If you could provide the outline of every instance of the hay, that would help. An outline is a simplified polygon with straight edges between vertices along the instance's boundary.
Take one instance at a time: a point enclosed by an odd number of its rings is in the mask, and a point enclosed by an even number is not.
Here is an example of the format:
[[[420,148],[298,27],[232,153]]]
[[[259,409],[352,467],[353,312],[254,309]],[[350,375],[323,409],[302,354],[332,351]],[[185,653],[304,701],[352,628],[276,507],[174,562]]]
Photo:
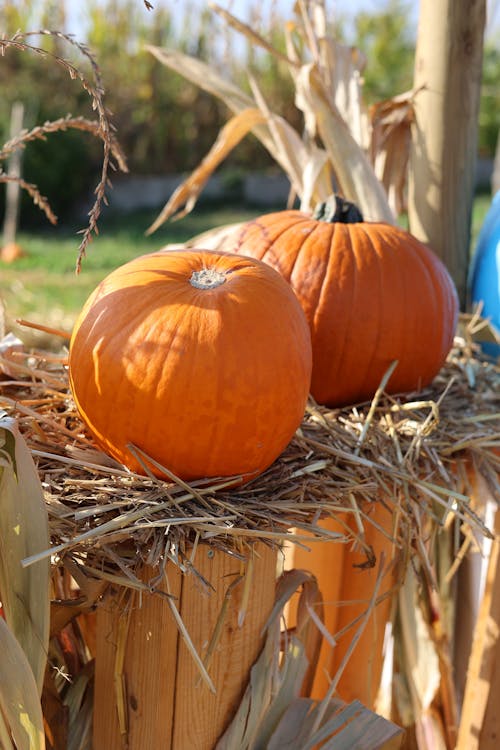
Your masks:
[[[331,537],[338,544],[353,539],[352,523],[341,536],[317,525],[321,517],[334,515],[340,521],[354,515],[357,543],[363,545],[363,525],[370,522],[370,504],[383,501],[394,514],[394,540],[399,549],[419,551],[430,524],[439,529],[456,520],[472,539],[490,534],[473,505],[467,465],[486,480],[493,498],[500,501],[500,369],[479,356],[465,328],[432,386],[417,393],[398,397],[379,392],[372,403],[331,410],[309,402],[301,427],[286,450],[265,473],[244,486],[230,490],[227,480],[186,483],[172,477],[171,481],[133,474],[96,449],[77,414],[68,389],[66,358],[41,352],[11,351],[0,358],[4,372],[0,395],[0,407],[16,419],[35,460],[46,497],[52,548],[24,563],[50,555],[54,565],[75,564],[90,576],[141,589],[136,572],[143,564],[154,566],[167,557],[184,571],[191,566],[190,548],[202,542],[236,556],[244,556],[245,545],[258,540],[281,546],[286,541],[309,546],[315,541]],[[366,545],[367,565],[376,564]]]

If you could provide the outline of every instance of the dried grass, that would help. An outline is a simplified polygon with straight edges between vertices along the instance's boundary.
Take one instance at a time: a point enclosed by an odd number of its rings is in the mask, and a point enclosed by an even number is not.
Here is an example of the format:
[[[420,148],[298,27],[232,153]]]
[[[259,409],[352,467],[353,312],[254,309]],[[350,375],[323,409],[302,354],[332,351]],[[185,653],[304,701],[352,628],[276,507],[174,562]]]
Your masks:
[[[300,429],[286,450],[263,475],[237,489],[229,489],[227,479],[194,482],[189,485],[172,476],[170,481],[131,473],[97,450],[84,430],[68,391],[67,367],[64,358],[15,351],[0,360],[6,373],[1,384],[0,407],[16,419],[33,455],[46,495],[52,548],[25,561],[25,565],[50,554],[57,565],[75,564],[89,576],[131,587],[138,586],[137,570],[143,563],[155,566],[165,555],[184,571],[190,566],[187,548],[196,540],[240,556],[241,542],[262,541],[280,546],[285,540],[308,546],[331,535],[341,544],[354,532],[339,537],[317,525],[320,518],[331,514],[341,519],[355,513],[359,529],[358,544],[363,544],[363,524],[371,523],[369,509],[372,502],[384,502],[395,517],[394,539],[399,550],[414,550],[427,566],[422,539],[430,526],[443,530],[454,517],[469,531],[471,539],[490,534],[470,502],[466,463],[485,479],[495,500],[500,498],[499,367],[476,357],[467,338],[458,338],[447,363],[429,389],[399,398],[379,393],[372,403],[332,411],[310,402]],[[367,565],[375,564],[367,548]]]
[[[17,345],[1,349],[0,408],[16,420],[37,467],[48,511],[51,547],[22,561],[29,570],[35,561],[51,558],[52,584],[50,663],[43,694],[44,716],[52,732],[62,732],[52,747],[89,741],[92,712],[92,681],[91,658],[94,652],[91,620],[86,619],[109,584],[113,584],[126,612],[130,594],[156,591],[168,560],[185,573],[197,576],[202,587],[208,585],[196,569],[196,548],[201,542],[242,560],[248,557],[247,546],[259,541],[279,547],[286,542],[309,546],[326,538],[337,544],[353,542],[366,553],[366,566],[377,566],[379,581],[387,566],[365,542],[365,528],[372,522],[370,506],[382,501],[392,512],[396,561],[401,582],[410,563],[430,585],[435,579],[434,561],[429,558],[429,541],[454,523],[472,548],[491,534],[474,505],[469,476],[480,476],[496,502],[500,501],[500,367],[480,356],[470,334],[481,326],[477,316],[465,317],[447,362],[431,386],[415,395],[389,396],[381,388],[372,402],[330,411],[310,401],[300,428],[286,450],[264,474],[244,486],[228,488],[228,478],[188,484],[172,476],[169,480],[132,474],[98,450],[87,435],[69,394],[66,356],[26,351]],[[306,603],[303,627],[284,654],[283,670],[300,683],[305,673],[297,659],[297,642],[311,651],[313,660],[319,637],[338,638],[340,633],[324,634],[313,597],[304,588]],[[331,691],[309,716],[308,738],[327,731],[336,700],[330,700],[348,657],[380,597],[376,585],[363,613],[352,624],[352,644],[337,674],[332,676]],[[179,629],[198,667],[199,678],[210,684],[210,662],[225,615],[224,605],[205,652],[196,651],[172,597],[165,595]],[[275,723],[273,701],[253,731],[286,731],[287,724]],[[344,534],[330,532],[318,523],[327,515],[346,522]],[[300,725],[303,698],[290,701],[287,717]],[[56,718],[63,705],[75,705],[75,721],[62,723]],[[449,576],[453,576],[465,551],[457,540]],[[140,575],[145,565],[158,569],[158,576],[146,584]],[[366,713],[349,727],[356,730],[380,717]],[[116,684],[119,689],[123,671],[116,662]],[[238,711],[247,712],[246,701],[258,700],[249,694]],[[289,572],[291,589],[299,571]],[[284,607],[278,595],[274,612]],[[380,731],[394,730],[394,726],[385,724]],[[242,583],[250,589],[251,576]],[[353,514],[357,524],[346,523]],[[116,705],[125,707],[124,696]],[[265,678],[274,679],[272,670]]]

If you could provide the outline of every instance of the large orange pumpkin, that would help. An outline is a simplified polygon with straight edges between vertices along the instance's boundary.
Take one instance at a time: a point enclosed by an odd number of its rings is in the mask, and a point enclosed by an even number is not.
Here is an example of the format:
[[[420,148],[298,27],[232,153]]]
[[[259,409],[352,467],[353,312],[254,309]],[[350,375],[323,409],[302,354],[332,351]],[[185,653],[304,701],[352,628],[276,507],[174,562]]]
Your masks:
[[[389,381],[387,390],[393,393],[418,389],[430,383],[443,364],[452,344],[457,321],[458,303],[455,287],[443,263],[430,249],[404,230],[385,223],[363,222],[360,212],[352,205],[337,198],[333,203],[323,204],[313,216],[296,210],[282,211],[265,215],[247,223],[224,247],[262,260],[277,269],[293,288],[303,308],[311,330],[313,354],[312,394],[319,403],[335,407],[372,398],[391,362],[397,360],[398,364]]]
[[[310,334],[305,317],[290,287],[275,270],[256,260],[232,254],[201,250],[165,251],[142,256],[118,268],[100,283],[85,305],[75,325],[70,344],[69,367],[70,385],[78,410],[100,447],[132,470],[141,471],[128,446],[134,445],[182,479],[237,475],[251,478],[266,469],[283,451],[302,420],[310,386],[311,364]],[[152,470],[161,475],[161,470],[152,464]]]

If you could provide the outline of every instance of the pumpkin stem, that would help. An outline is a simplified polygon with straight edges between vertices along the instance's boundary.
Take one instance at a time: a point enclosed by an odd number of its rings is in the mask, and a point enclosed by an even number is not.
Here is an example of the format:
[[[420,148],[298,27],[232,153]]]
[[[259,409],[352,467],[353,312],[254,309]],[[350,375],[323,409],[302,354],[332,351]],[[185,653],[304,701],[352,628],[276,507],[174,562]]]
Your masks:
[[[363,222],[363,217],[361,212],[355,204],[344,199],[337,195],[333,195],[324,202],[318,204],[312,217],[316,220],[331,223],[339,222],[340,223],[356,223]]]
[[[212,268],[204,268],[193,272],[190,278],[191,285],[197,289],[204,290],[215,288],[226,282],[226,275]]]

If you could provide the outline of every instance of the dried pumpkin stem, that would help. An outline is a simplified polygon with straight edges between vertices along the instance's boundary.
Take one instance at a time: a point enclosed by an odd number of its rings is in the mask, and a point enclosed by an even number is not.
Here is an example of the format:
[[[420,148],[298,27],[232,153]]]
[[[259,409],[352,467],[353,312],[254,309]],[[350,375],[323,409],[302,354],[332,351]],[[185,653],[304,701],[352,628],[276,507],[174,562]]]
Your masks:
[[[313,219],[320,221],[324,221],[328,223],[358,223],[363,222],[363,217],[361,212],[355,204],[344,199],[338,195],[333,195],[325,201],[318,204],[314,212]]]
[[[210,289],[218,287],[226,281],[226,277],[225,274],[218,271],[213,268],[205,268],[193,272],[190,281],[191,285],[196,288],[202,290]]]

